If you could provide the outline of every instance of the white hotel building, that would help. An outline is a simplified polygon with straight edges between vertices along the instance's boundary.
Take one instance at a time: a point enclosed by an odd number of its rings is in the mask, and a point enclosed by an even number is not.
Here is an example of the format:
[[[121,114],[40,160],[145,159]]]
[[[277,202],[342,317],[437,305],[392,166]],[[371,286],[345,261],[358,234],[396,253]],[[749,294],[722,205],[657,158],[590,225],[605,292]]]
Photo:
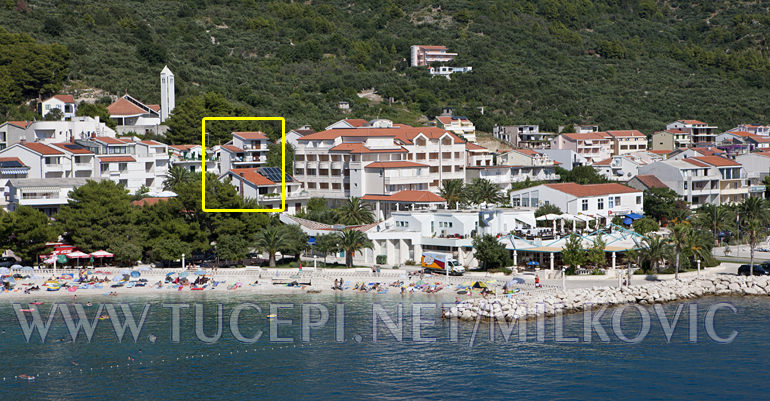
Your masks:
[[[338,200],[369,195],[391,196],[402,191],[430,191],[437,193],[443,181],[454,179],[464,180],[468,159],[465,142],[453,133],[436,127],[413,127],[405,125],[388,125],[382,128],[365,127],[357,128],[338,128],[326,130],[298,138],[294,163],[296,179],[306,184],[306,188],[311,195]]]

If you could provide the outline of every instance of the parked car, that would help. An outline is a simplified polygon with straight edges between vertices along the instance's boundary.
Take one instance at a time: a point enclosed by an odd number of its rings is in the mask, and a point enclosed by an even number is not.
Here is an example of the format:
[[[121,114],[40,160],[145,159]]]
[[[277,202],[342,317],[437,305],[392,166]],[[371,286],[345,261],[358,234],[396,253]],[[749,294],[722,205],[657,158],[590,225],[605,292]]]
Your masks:
[[[770,275],[770,266],[764,264],[760,265],[753,265],[753,275],[757,276]],[[739,267],[738,271],[738,275],[743,275],[747,276],[750,274],[750,270],[751,266],[747,264],[744,264]]]
[[[19,263],[12,257],[0,257],[0,267],[4,267],[9,268],[13,265]]]

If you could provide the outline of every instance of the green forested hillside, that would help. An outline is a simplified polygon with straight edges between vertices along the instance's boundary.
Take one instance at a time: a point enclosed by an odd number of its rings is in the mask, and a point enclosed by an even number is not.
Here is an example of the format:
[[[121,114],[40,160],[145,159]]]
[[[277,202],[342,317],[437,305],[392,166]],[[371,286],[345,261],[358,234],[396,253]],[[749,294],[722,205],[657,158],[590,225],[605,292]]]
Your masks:
[[[717,124],[726,129],[739,122],[767,122],[770,109],[767,98],[770,81],[768,1],[540,0],[511,1],[473,0],[410,1],[406,0],[272,2],[251,0],[143,1],[121,0],[7,0],[0,12],[0,26],[10,32],[30,34],[38,42],[64,44],[70,53],[68,78],[117,93],[126,90],[147,102],[158,103],[158,73],[165,63],[176,73],[178,105],[186,98],[211,92],[220,93],[236,106],[232,109],[257,115],[283,115],[291,126],[311,123],[316,130],[343,116],[335,107],[340,99],[352,102],[352,116],[369,118],[379,116],[415,123],[421,115],[431,116],[447,105],[472,118],[481,130],[490,130],[494,123],[537,123],[549,130],[568,122],[596,122],[603,129],[637,128],[649,133],[675,118],[695,118]],[[407,67],[411,44],[444,45],[461,54],[452,65],[473,67],[473,73],[453,76],[451,82],[441,77],[430,78],[424,69]],[[374,86],[382,96],[394,96],[396,105],[372,104],[355,93]],[[4,74],[0,64],[2,87],[15,85],[13,74]],[[5,105],[9,118],[19,111]],[[35,90],[51,91],[50,83]]]

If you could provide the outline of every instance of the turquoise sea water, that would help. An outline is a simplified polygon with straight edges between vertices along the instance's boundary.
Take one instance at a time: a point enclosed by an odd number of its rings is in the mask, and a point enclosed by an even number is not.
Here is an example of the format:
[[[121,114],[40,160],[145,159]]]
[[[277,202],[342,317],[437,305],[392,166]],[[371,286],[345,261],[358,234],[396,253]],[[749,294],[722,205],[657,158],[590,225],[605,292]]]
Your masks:
[[[139,297],[116,300],[100,297],[78,299],[78,303],[94,302],[94,306],[83,308],[92,319],[100,302],[129,302],[137,321],[146,302],[151,305],[136,344],[129,334],[118,343],[111,320],[100,320],[89,343],[81,331],[76,342],[69,342],[68,329],[60,314],[56,314],[45,344],[36,331],[27,343],[10,301],[0,299],[0,374],[1,399],[175,399],[312,398],[445,399],[449,398],[632,399],[765,399],[770,387],[764,375],[770,355],[768,345],[770,298],[705,298],[697,301],[697,341],[691,341],[689,306],[685,305],[669,341],[654,309],[644,309],[650,317],[649,332],[639,343],[624,343],[612,328],[614,310],[608,309],[599,321],[609,340],[605,343],[594,329],[588,342],[583,313],[544,320],[540,332],[536,321],[529,322],[522,338],[517,327],[506,343],[497,327],[491,341],[489,323],[480,323],[474,332],[474,323],[460,323],[456,328],[438,318],[439,309],[430,306],[455,299],[360,295],[280,295],[228,298],[197,294],[192,296]],[[204,335],[213,336],[217,330],[217,304],[223,305],[223,327],[221,339],[210,344],[196,338],[194,306],[180,311],[179,342],[173,342],[172,310],[161,305],[203,303]],[[323,327],[310,330],[310,342],[302,341],[302,303],[316,303],[329,310],[329,320]],[[250,337],[262,329],[262,337],[251,345],[236,340],[229,328],[232,309],[246,302],[261,306],[262,313],[246,307],[238,320],[241,336]],[[398,305],[404,307],[400,342],[378,319],[377,342],[373,337],[373,307],[398,322]],[[645,324],[638,310],[630,308],[618,320],[624,337],[633,338]],[[734,330],[738,333],[733,341],[724,344],[710,337],[706,326],[709,307],[726,302],[736,307],[735,313],[723,307],[714,314],[715,336],[726,337]],[[295,305],[278,311],[279,319],[293,319],[292,323],[280,324],[274,335],[293,342],[270,342],[270,303]],[[421,337],[435,338],[435,342],[415,342],[414,338],[413,303],[423,304]],[[336,304],[344,303],[344,330],[337,330]],[[679,303],[662,306],[671,322]],[[37,307],[45,322],[53,300]],[[320,316],[315,305],[307,316],[315,323]],[[13,377],[22,374],[38,376],[31,382]],[[561,338],[575,338],[577,342],[563,342]],[[335,337],[344,331],[344,342]]]

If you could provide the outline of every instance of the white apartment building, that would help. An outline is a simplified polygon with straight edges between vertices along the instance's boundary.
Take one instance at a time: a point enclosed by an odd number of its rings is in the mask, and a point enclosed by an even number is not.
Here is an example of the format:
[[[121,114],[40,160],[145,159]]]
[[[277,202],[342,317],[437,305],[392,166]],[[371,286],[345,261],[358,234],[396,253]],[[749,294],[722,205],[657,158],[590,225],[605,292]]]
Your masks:
[[[748,197],[750,187],[747,182],[747,175],[740,163],[717,156],[704,156],[702,157],[693,157],[681,160],[666,160],[640,167],[639,174],[652,174],[676,192],[694,208],[704,204],[715,204],[738,203]]]
[[[770,174],[770,152],[754,152],[737,156],[735,160],[738,163],[742,165],[750,184],[749,191],[752,195],[764,190],[765,187],[763,183],[764,178]]]
[[[111,117],[117,124],[116,129],[119,135],[140,134],[158,134],[166,131],[160,129],[161,121],[161,106],[157,104],[145,104],[129,95],[125,95],[106,107]]]
[[[49,113],[57,109],[62,112],[62,120],[70,119],[76,116],[76,105],[74,97],[71,95],[65,95],[57,94],[45,100],[39,101],[37,105],[37,112],[44,117]]]
[[[744,131],[754,135],[766,136],[770,136],[770,126],[753,124],[741,124],[736,127],[728,130],[728,132],[739,131]]]
[[[663,160],[663,157],[655,153],[644,151],[639,151],[631,153],[626,153],[621,155],[617,155],[605,160],[594,163],[592,167],[601,175],[609,180],[616,181],[628,181],[639,174],[639,167],[648,164]]]
[[[691,143],[697,146],[707,146],[715,144],[718,127],[696,120],[678,120],[672,123],[666,125],[666,131],[676,130],[685,132],[689,135]]]
[[[77,162],[73,156],[75,151],[64,147],[65,143],[62,147],[35,142],[18,143],[0,151],[0,157],[18,159],[23,165],[28,167],[27,178],[38,179],[58,179],[72,177],[93,177],[93,162],[91,159],[89,164],[80,157],[93,159],[93,153],[85,149],[86,154],[78,154]]]
[[[555,183],[541,185],[511,192],[509,196],[511,203],[514,207],[529,207],[536,208],[546,204],[551,204],[559,207],[563,212],[575,215],[580,214],[611,220],[613,216],[635,213],[643,214],[643,192],[639,190],[617,183],[583,185],[575,183]]]
[[[77,140],[76,143],[88,149],[97,156],[94,176],[104,179],[109,179],[123,186],[133,193],[145,186],[153,192],[162,192],[163,182],[168,177],[169,159],[167,145],[154,141],[135,141],[123,138],[95,137],[82,140]]]
[[[265,134],[261,132],[232,132],[233,138],[231,142],[220,147],[216,155],[219,161],[219,168],[221,172],[226,172],[234,168],[256,168],[262,166],[267,162],[268,146],[269,140]]]
[[[68,203],[68,194],[76,188],[86,184],[89,178],[71,178],[48,179],[30,178],[7,180],[6,186],[5,199],[7,204],[7,208],[11,211],[15,210],[19,205],[29,206],[42,211],[50,218],[58,211],[60,207]]]
[[[495,153],[484,147],[471,142],[466,142],[466,150],[468,153],[468,166],[492,166],[494,163]]]
[[[643,151],[648,149],[648,143],[647,138],[644,134],[637,130],[615,130],[606,132],[610,137],[613,142],[613,155],[621,155],[634,152]]]
[[[438,116],[435,118],[437,127],[455,134],[470,142],[476,142],[475,125],[466,117],[456,116]]]
[[[238,168],[231,170],[219,177],[220,181],[230,182],[242,197],[257,200],[262,208],[275,209],[281,209],[282,199],[281,169],[276,167],[261,167],[257,168]],[[287,213],[294,214],[305,206],[310,196],[302,189],[302,184],[286,173],[286,200],[285,204]]]
[[[194,173],[200,173],[202,170],[203,150],[201,145],[188,144],[184,145],[169,145],[168,147],[170,158],[169,162],[171,166],[180,166]],[[215,152],[207,148],[206,153],[206,168],[207,172],[214,173],[219,175],[219,163]]]
[[[115,131],[108,127],[96,117],[76,116],[69,120],[57,121],[13,121],[7,122],[0,126],[0,149],[25,141],[30,142],[39,142],[48,144],[57,143],[71,142],[77,139],[83,139],[95,136],[115,137]]]
[[[472,238],[479,234],[507,235],[512,231],[534,227],[536,222],[533,210],[501,209],[488,209],[490,210],[457,211],[453,210],[393,212],[391,217],[366,232],[373,243],[373,256],[386,255],[387,265],[401,265],[408,261],[414,261],[418,263],[423,252],[429,251],[451,253],[460,264],[469,268],[478,267],[478,262],[473,255]]]
[[[408,161],[427,166],[427,170],[422,166],[403,167],[399,165],[385,165],[381,167],[384,180],[384,194],[378,189],[375,195],[391,195],[407,182],[402,177],[405,173],[413,184],[437,193],[443,181],[453,179],[464,180],[468,159],[464,141],[452,133],[437,127],[415,127],[401,125],[384,128],[351,128],[326,130],[299,138],[295,153],[295,177],[306,184],[306,188],[312,196],[320,196],[329,199],[347,199],[352,196],[361,197],[367,194],[368,188],[373,188],[367,182],[372,176],[366,166],[375,162],[397,162]],[[385,169],[399,169],[398,173],[385,174]]]
[[[593,132],[589,133],[568,133],[557,135],[551,142],[551,149],[564,150],[571,150],[585,158],[588,164],[609,158],[613,153],[613,142],[610,136],[602,132]]]
[[[538,125],[513,125],[505,126],[495,125],[493,128],[493,136],[518,148],[533,148],[544,149],[550,147],[550,143],[555,135],[554,133],[540,132]]]
[[[424,66],[435,62],[439,63],[450,62],[457,56],[457,53],[450,53],[445,46],[414,45],[410,48],[411,60],[411,67]]]

